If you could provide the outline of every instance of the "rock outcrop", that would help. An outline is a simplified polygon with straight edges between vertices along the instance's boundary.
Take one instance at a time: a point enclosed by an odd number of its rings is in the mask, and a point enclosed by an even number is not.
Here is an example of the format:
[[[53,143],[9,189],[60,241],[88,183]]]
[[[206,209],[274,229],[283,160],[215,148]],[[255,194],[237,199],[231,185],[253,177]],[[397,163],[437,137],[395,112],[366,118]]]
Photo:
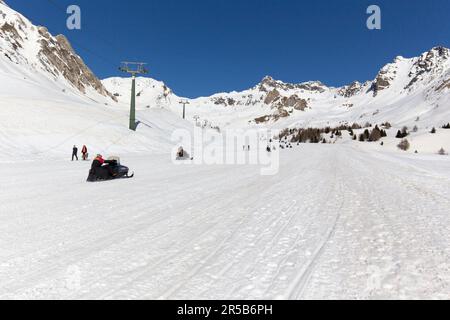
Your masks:
[[[446,48],[442,47],[436,47],[427,52],[420,56],[414,64],[409,76],[411,78],[410,82],[406,85],[405,89],[411,90],[415,83],[422,81],[426,75],[430,75],[427,80],[434,80],[434,78],[442,74],[445,70],[444,66],[450,56],[450,50]]]
[[[265,92],[269,92],[275,89],[284,91],[295,90],[302,90],[314,92],[321,93],[325,92],[327,88],[325,85],[318,81],[314,81],[297,84],[287,83],[278,80],[274,80],[271,76],[265,76],[262,80],[257,87],[260,91]]]
[[[338,94],[346,98],[350,98],[358,94],[362,91],[362,87],[363,87],[361,83],[357,81],[354,82],[348,86],[345,86],[341,88],[338,90]]]

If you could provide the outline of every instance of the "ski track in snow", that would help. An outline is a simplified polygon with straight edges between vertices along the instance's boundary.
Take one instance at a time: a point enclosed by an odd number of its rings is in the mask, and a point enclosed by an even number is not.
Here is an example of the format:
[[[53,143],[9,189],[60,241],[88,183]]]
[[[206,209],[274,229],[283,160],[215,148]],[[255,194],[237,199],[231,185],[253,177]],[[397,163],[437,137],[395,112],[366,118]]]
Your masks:
[[[431,169],[422,167],[420,162],[356,148],[349,145],[306,145],[282,153],[280,174],[270,177],[259,176],[259,168],[250,166],[173,166],[168,156],[133,156],[122,161],[138,174],[135,179],[94,184],[84,183],[90,163],[55,161],[46,163],[37,161],[11,163],[8,168],[1,167],[0,220],[0,298],[13,299],[21,298],[42,299],[55,298],[86,299],[333,299],[450,298],[450,219],[449,215],[450,199],[449,176],[435,173],[448,171],[448,165]]]

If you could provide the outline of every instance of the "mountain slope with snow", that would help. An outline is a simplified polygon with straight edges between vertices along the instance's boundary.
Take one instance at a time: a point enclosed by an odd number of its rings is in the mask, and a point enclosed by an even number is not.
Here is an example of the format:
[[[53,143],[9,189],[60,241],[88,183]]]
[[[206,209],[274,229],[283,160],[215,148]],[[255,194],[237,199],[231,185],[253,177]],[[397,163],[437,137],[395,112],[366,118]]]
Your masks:
[[[189,100],[190,104],[188,110],[190,121],[194,115],[213,123],[221,128],[232,126],[246,127],[258,125],[283,128],[291,126],[314,126],[335,125],[347,122],[374,122],[379,123],[388,121],[398,126],[410,125],[420,118],[419,124],[423,126],[439,126],[442,119],[450,119],[450,50],[442,47],[436,47],[417,58],[408,58],[399,57],[382,68],[374,80],[363,84],[356,82],[340,88],[329,87],[317,81],[298,84],[285,83],[266,76],[256,87],[241,92],[221,93],[208,97],[203,97]],[[149,79],[142,78],[137,81],[142,83],[137,99],[140,106],[153,107],[162,107],[179,112],[179,98],[162,83]],[[111,92],[128,95],[131,84],[127,79],[103,79],[104,84]]]
[[[122,107],[116,102],[117,98],[109,92],[73,50],[66,38],[62,36],[53,37],[45,28],[35,26],[27,19],[1,2],[0,9],[0,144],[2,150],[0,161],[11,161],[11,159],[29,159],[67,156],[74,144],[80,147],[86,143],[92,155],[99,152],[107,154],[115,153],[152,152],[170,152],[172,144],[170,139],[172,131],[179,128],[192,129],[190,124],[168,110],[138,110],[139,123],[138,132],[133,133],[128,130],[128,107]]]
[[[25,68],[29,76],[36,75],[46,78],[57,86],[66,86],[88,95],[107,97],[111,100],[115,100],[89,68],[85,65],[83,61],[74,51],[66,37],[62,35],[52,36],[45,27],[33,25],[29,20],[19,13],[9,8],[4,2],[0,2],[0,53],[2,65],[9,64],[9,71],[15,67],[20,69],[15,73],[22,73]],[[26,74],[23,78],[27,79]]]

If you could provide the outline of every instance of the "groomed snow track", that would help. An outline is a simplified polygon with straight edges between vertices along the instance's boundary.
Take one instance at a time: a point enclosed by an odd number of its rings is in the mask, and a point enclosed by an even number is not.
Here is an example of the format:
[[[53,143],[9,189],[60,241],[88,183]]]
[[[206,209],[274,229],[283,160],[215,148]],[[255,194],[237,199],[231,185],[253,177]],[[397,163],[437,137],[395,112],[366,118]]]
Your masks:
[[[89,164],[58,161],[47,163],[38,161],[11,163],[0,168],[2,179],[0,201],[0,298],[137,299],[312,299],[450,298],[450,214],[450,179],[435,172],[449,172],[449,162],[439,161],[430,166],[423,160],[365,151],[346,145],[307,145],[282,153],[280,174],[270,177],[259,176],[259,168],[247,166],[173,166],[168,156],[132,156],[122,161],[139,173],[135,179],[94,184],[85,184]]]

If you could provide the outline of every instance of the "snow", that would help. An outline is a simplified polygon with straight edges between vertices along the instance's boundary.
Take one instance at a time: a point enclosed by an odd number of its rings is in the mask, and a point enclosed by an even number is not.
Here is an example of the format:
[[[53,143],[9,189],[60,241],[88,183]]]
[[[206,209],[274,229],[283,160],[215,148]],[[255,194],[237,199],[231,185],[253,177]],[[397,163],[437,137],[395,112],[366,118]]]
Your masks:
[[[450,164],[448,157],[408,156],[370,151],[350,145],[304,145],[281,154],[281,169],[279,175],[263,177],[255,166],[173,166],[168,155],[139,155],[122,157],[122,162],[137,172],[136,179],[93,184],[85,184],[89,163],[64,161],[18,161],[1,167],[2,189],[0,196],[0,298],[15,299],[253,299],[391,299],[450,298],[450,218],[448,209],[450,204]]]
[[[398,58],[384,69],[393,78],[391,86],[374,96],[369,90],[371,82],[363,83],[361,92],[349,99],[337,95],[339,88],[324,87],[324,92],[292,89],[281,90],[283,95],[296,94],[311,101],[311,108],[274,123],[255,125],[251,120],[275,111],[263,103],[265,94],[256,87],[240,92],[225,93],[189,100],[186,120],[181,119],[180,98],[160,81],[147,78],[137,78],[137,118],[140,122],[137,132],[128,131],[128,120],[131,79],[108,78],[102,82],[112,93],[118,93],[118,104],[90,89],[83,95],[64,79],[52,77],[35,65],[38,35],[31,23],[0,3],[0,18],[15,22],[22,18],[29,35],[15,63],[0,53],[0,222],[0,298],[13,299],[109,299],[334,299],[450,299],[450,157],[436,155],[441,146],[450,153],[450,131],[440,127],[450,121],[450,90],[436,91],[436,87],[450,76],[449,60],[433,62],[440,66],[414,85],[411,91],[405,89],[413,65],[419,58]],[[170,154],[176,144],[170,137],[178,128],[193,133],[194,115],[221,129],[240,129],[332,126],[343,123],[380,124],[388,120],[393,126],[383,144],[355,142],[347,135],[331,144],[305,145],[281,151],[279,174],[262,177],[260,167],[252,165],[173,164]],[[92,184],[86,183],[90,162],[70,162],[72,146],[88,145],[89,154],[116,155],[137,174],[134,179]],[[403,126],[419,128],[408,136],[412,148],[408,152],[398,151],[395,133]],[[233,106],[215,104],[217,98],[233,99],[238,103]],[[10,42],[0,37],[0,48],[10,52]],[[198,158],[197,150],[186,150]],[[437,134],[429,133],[436,126]]]

